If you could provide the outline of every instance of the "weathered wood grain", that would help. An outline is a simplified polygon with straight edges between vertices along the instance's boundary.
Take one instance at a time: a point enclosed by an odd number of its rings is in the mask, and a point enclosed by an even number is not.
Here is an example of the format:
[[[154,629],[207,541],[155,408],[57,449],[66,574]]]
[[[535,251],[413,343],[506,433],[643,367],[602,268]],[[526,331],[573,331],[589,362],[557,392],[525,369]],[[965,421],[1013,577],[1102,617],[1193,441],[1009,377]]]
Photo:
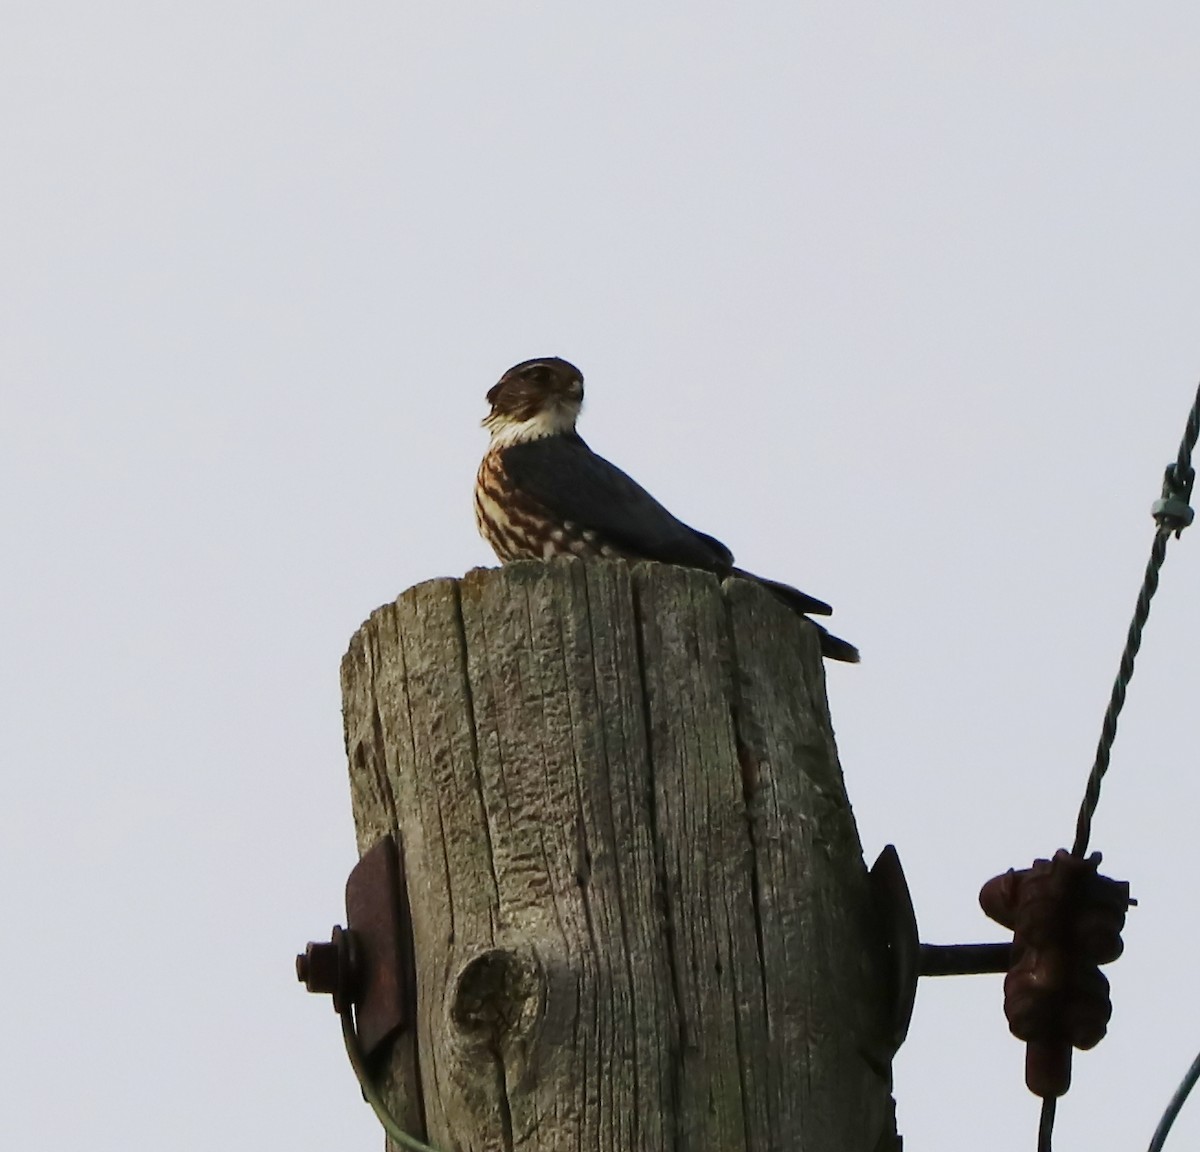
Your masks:
[[[891,1125],[887,1069],[871,1068],[883,1017],[865,872],[830,727],[814,631],[755,585],[659,565],[568,561],[520,563],[420,585],[374,613],[353,639],[342,668],[347,751],[360,852],[389,831],[403,844],[417,964],[418,1023],[395,1046],[388,1072],[389,1097],[402,1123],[442,1149],[543,1149],[872,1152]]]

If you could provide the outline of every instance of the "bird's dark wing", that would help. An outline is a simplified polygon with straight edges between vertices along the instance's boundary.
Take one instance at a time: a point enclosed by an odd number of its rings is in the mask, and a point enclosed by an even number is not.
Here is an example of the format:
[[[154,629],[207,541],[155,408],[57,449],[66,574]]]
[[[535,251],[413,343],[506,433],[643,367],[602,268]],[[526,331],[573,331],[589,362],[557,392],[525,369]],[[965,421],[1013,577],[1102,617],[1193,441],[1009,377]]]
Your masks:
[[[632,478],[590,450],[581,438],[573,434],[552,436],[503,448],[502,464],[512,483],[560,518],[594,530],[611,545],[638,557],[727,573],[734,559],[726,546],[679,521]]]

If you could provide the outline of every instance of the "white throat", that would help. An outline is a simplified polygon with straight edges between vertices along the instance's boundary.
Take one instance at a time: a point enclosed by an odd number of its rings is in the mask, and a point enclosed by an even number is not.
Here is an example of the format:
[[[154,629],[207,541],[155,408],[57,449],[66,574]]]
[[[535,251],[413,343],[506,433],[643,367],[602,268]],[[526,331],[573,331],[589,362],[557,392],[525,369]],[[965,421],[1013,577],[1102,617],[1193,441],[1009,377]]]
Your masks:
[[[579,411],[579,405],[554,403],[533,416],[523,420],[516,420],[508,416],[491,414],[482,422],[491,433],[491,447],[509,447],[514,445],[574,431]]]

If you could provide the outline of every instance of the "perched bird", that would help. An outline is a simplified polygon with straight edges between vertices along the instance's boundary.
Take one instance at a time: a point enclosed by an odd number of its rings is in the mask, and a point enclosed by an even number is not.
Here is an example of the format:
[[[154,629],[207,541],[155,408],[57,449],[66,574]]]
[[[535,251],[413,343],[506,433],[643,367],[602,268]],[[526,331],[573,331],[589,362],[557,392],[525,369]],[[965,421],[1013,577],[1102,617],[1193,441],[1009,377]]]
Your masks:
[[[557,555],[599,556],[652,560],[710,571],[720,577],[737,576],[759,583],[799,614],[830,615],[831,606],[789,586],[738,569],[727,546],[681,522],[630,477],[590,449],[574,429],[585,395],[580,370],[561,358],[551,357],[525,361],[508,370],[486,396],[492,408],[482,424],[490,431],[490,443],[476,476],[475,509],[478,530],[502,561],[549,558]],[[858,662],[859,654],[853,645],[818,627],[822,653],[835,661]]]

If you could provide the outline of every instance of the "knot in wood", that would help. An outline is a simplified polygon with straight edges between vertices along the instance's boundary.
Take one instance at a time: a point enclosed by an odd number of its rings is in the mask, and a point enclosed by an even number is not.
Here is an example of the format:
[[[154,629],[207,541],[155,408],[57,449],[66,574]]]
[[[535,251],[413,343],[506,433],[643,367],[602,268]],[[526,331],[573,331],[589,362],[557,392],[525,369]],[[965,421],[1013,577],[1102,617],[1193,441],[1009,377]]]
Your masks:
[[[516,1035],[528,1034],[539,1016],[544,999],[544,975],[533,956],[505,948],[493,948],[479,954],[465,965],[457,979],[450,1011],[451,1018],[465,1039],[493,1047],[502,1047]]]

